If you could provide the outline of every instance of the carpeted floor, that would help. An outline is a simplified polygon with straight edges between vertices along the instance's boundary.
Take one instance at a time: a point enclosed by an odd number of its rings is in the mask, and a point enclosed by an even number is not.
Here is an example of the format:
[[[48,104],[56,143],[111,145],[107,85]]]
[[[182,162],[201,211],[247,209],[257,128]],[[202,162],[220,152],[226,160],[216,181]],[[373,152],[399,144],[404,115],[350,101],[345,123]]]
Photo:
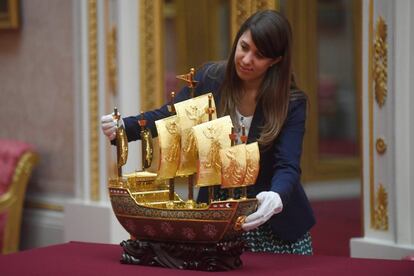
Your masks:
[[[362,235],[361,204],[360,198],[355,198],[351,199],[328,200],[320,201],[313,201],[311,202],[317,222],[311,231],[314,250],[314,255],[346,256],[350,256],[350,251],[349,242],[351,237],[359,237]]]

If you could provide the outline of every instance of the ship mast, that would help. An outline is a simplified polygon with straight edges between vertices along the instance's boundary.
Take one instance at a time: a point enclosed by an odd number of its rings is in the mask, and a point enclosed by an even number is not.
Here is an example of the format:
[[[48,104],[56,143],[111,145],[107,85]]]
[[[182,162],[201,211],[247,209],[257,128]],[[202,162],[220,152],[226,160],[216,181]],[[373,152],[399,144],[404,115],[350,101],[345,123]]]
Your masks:
[[[235,129],[236,128],[232,127],[231,132],[229,135],[229,137],[231,141],[231,145],[232,147],[236,145],[237,137],[237,133],[236,135]],[[231,199],[235,198],[234,197],[234,188],[229,188],[228,190],[230,200]]]
[[[170,204],[174,201],[175,195],[175,181],[174,177],[170,178],[169,179],[169,200],[171,203],[169,204],[173,206],[173,204]],[[171,97],[170,104],[167,106],[169,111],[171,115],[175,115],[176,113],[175,106],[174,108],[175,98],[175,93],[173,90],[171,93]]]
[[[211,121],[212,121],[213,117],[213,112],[214,114],[215,110],[212,106],[212,95],[209,95],[208,98],[208,107],[206,111],[208,115],[208,120]],[[209,186],[208,189],[208,195],[209,203],[211,203],[213,201],[214,197],[214,186]]]
[[[247,137],[244,124],[242,124],[242,133],[240,138],[242,142],[242,143],[247,144]],[[246,199],[247,197],[247,186],[243,186],[241,189],[241,199]]]
[[[184,81],[187,82],[187,85],[190,90],[190,98],[193,98],[195,93],[195,88],[198,82],[194,80],[195,70],[194,68],[191,68],[189,73],[187,74],[180,75],[176,76],[176,78]],[[188,194],[187,207],[192,208],[194,207],[194,192],[193,194],[194,186],[194,174],[190,174],[188,177]]]

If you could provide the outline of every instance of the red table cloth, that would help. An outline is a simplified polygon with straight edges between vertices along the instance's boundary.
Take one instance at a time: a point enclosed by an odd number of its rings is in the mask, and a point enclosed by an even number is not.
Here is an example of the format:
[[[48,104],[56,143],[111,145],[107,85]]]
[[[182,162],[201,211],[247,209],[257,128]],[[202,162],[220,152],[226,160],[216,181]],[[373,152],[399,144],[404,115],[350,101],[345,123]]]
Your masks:
[[[69,275],[119,275],[123,276],[132,275],[150,275],[154,276],[208,274],[212,275],[211,272],[187,271],[154,267],[121,264],[119,260],[123,249],[117,245],[77,242],[70,242],[64,244],[29,250],[13,254],[0,256],[0,275],[56,275],[60,276]],[[242,255],[243,267],[232,271],[222,272],[215,272],[212,274],[234,275],[302,275],[310,276],[315,275],[321,276],[328,275],[371,275],[390,275],[394,276],[407,275],[414,275],[414,261],[408,261],[365,259],[331,256],[305,256],[253,253],[247,252]]]

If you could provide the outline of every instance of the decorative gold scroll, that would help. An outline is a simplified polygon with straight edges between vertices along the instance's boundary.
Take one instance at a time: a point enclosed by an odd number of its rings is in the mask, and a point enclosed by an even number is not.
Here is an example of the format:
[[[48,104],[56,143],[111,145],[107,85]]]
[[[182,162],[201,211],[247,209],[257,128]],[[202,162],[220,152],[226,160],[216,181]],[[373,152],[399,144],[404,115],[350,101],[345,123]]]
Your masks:
[[[192,127],[208,121],[208,116],[207,112],[208,106],[208,96],[213,94],[209,93],[185,101],[174,104],[175,109],[179,120],[181,137],[181,143],[180,164],[176,175],[189,175],[194,173],[198,170],[196,164],[197,158],[197,153],[196,142],[192,131]],[[212,120],[217,119],[216,114],[214,112]],[[215,110],[215,104],[212,100],[212,106]]]
[[[255,143],[247,144],[246,147],[246,174],[244,180],[243,186],[247,186],[255,184],[257,176],[258,176],[260,165],[260,156],[258,144],[257,142],[253,142]]]
[[[159,150],[158,177],[158,179],[169,179],[175,177],[178,168],[180,157],[181,142],[180,135],[180,130],[178,122],[178,118],[176,115],[169,117],[159,120],[155,122],[158,134]]]
[[[246,159],[247,154],[246,151],[246,144],[241,144],[228,148],[220,150],[220,157],[222,165],[221,176],[222,174],[221,183],[221,188],[230,188],[239,187],[243,186],[246,173],[246,168],[247,164]]]
[[[194,135],[198,151],[197,174],[197,179],[196,184],[198,187],[216,185],[220,184],[221,176],[220,149],[229,148],[231,145],[231,141],[228,136],[233,126],[230,116],[224,116],[224,117],[195,126],[192,128]]]
[[[387,95],[387,80],[388,82],[387,73],[388,66],[387,57],[388,52],[387,37],[387,25],[384,19],[379,15],[377,22],[377,27],[375,36],[374,47],[374,55],[373,74],[374,82],[375,98],[377,103],[381,108],[385,103]]]
[[[374,213],[374,219],[373,228],[377,230],[384,230],[384,231],[388,230],[388,195],[383,185],[380,183],[377,190],[376,197],[376,203]]]

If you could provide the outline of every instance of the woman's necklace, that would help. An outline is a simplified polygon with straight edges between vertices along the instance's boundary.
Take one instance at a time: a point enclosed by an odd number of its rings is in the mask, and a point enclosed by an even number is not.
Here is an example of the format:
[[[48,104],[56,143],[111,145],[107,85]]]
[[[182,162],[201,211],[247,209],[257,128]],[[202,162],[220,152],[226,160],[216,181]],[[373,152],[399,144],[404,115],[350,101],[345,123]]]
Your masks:
[[[245,131],[245,135],[248,136],[248,135],[253,117],[254,116],[243,116],[236,108],[236,113],[237,121],[239,126],[237,130],[237,140],[240,141],[240,138],[242,134],[242,128],[244,125]]]

